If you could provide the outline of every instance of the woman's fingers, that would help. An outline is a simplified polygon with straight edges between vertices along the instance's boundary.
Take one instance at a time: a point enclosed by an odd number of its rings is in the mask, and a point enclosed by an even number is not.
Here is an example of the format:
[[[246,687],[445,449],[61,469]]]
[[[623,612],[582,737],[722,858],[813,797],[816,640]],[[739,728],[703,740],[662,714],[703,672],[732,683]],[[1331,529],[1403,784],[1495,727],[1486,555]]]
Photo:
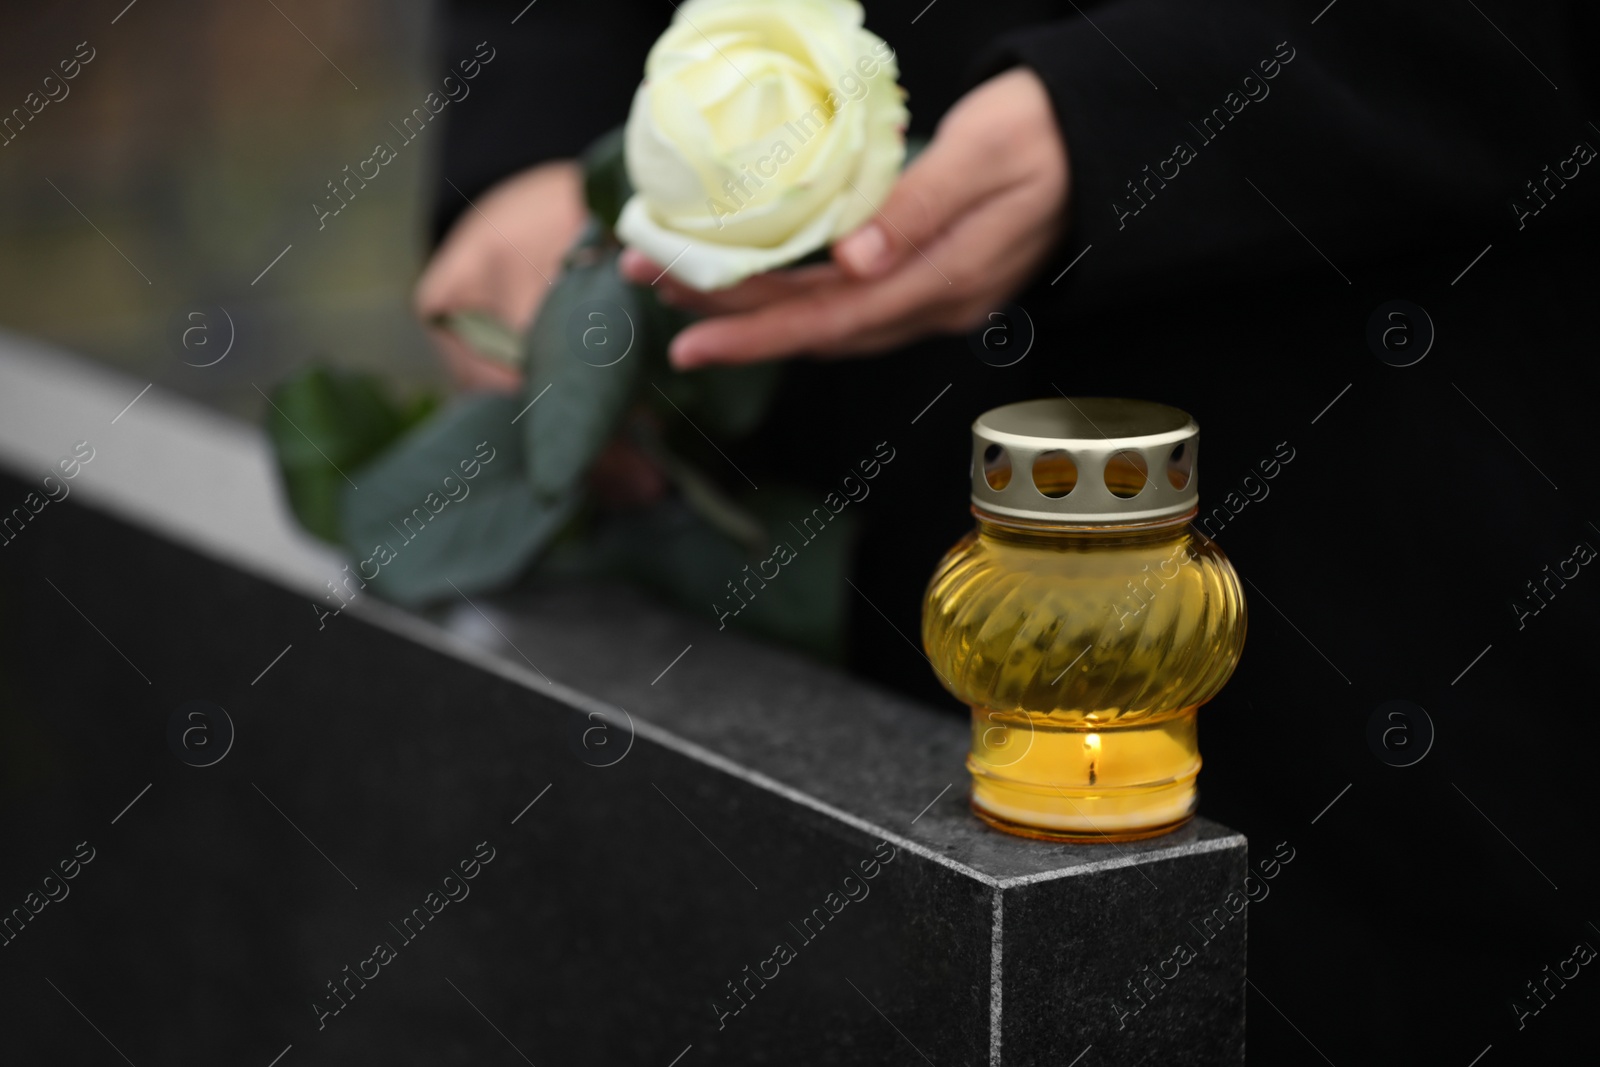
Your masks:
[[[985,85],[966,98],[948,115],[927,147],[897,180],[884,204],[875,205],[872,218],[833,246],[834,258],[851,276],[862,279],[881,277],[899,263],[936,241],[939,235],[974,206],[1012,181],[1004,156],[997,153],[983,121],[967,113],[984,111],[985,93],[995,91]]]
[[[845,280],[806,291],[749,313],[724,316],[696,324],[679,335],[670,352],[674,365],[684,368],[714,363],[745,363],[800,354],[855,355],[881,351],[934,332],[959,332],[970,327],[1021,282],[1052,237],[1025,224],[1029,215],[1017,209],[1025,193],[1015,190],[993,197],[965,213],[921,253],[915,253],[886,276],[874,281]]]
[[[624,251],[619,262],[619,269],[624,278],[636,284],[651,285],[666,304],[703,315],[716,315],[749,310],[840,279],[843,275],[835,265],[828,263],[781,269],[754,276],[732,287],[709,292],[695,290],[676,280],[642,253],[629,249]]]
[[[472,351],[455,334],[430,326],[440,316],[471,310],[487,311],[520,333],[529,325],[560,271],[562,255],[585,224],[581,169],[574,161],[553,161],[512,175],[478,197],[475,204],[461,214],[419,279],[413,298],[415,312],[429,333],[453,379],[466,388],[514,389],[520,373]]]
[[[685,330],[674,340],[669,353],[674,365],[682,369],[713,363],[748,363],[823,350],[906,317],[936,299],[947,283],[921,259],[876,282],[845,281],[817,288],[746,313],[710,318]]]
[[[445,366],[448,376],[458,387],[468,390],[479,390],[514,394],[520,387],[523,376],[519,370],[480,354],[472,349],[454,332],[431,327],[428,332]]]
[[[668,277],[662,279],[656,286],[663,301],[673,306],[704,315],[717,315],[747,311],[840,281],[844,274],[834,265],[830,263],[775,271],[755,276],[727,289],[704,293],[690,288]]]

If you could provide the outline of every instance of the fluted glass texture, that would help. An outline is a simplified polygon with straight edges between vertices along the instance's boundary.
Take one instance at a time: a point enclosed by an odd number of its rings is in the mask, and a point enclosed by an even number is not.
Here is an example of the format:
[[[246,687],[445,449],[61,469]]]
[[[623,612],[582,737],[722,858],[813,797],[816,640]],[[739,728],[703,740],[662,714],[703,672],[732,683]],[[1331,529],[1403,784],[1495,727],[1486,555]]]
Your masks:
[[[928,586],[923,621],[924,646],[944,685],[963,702],[987,711],[1044,714],[1058,724],[1090,725],[1152,722],[1206,702],[1218,692],[1237,664],[1245,635],[1246,611],[1236,572],[1218,547],[1186,523],[1151,529],[1019,529],[983,522],[946,555]]]

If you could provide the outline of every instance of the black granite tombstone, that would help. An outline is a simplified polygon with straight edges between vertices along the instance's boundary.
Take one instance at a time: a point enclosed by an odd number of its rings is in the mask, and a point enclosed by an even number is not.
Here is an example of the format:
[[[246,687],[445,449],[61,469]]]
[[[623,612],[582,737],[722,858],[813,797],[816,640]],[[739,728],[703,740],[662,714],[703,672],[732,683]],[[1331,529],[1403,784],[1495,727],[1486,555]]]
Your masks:
[[[410,614],[361,595],[337,615],[310,578],[267,573],[259,555],[184,518],[215,507],[215,468],[186,495],[139,492],[137,471],[186,461],[119,426],[123,485],[82,491],[31,516],[0,547],[0,835],[8,844],[0,889],[0,983],[13,1062],[299,1065],[303,1063],[738,1063],[1239,1064],[1244,1060],[1245,839],[1203,819],[1156,841],[1091,847],[1036,843],[989,831],[965,809],[964,724],[809,662],[663,611],[624,589],[551,585]],[[170,405],[162,427],[205,455],[213,425]],[[22,504],[38,479],[8,448],[0,504]]]

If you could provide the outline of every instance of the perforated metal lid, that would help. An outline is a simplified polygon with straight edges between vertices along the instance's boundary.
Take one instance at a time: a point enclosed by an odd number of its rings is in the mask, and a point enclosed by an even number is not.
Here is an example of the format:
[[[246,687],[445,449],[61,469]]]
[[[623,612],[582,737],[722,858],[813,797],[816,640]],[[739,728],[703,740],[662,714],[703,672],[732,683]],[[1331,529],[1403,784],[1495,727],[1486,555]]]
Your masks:
[[[1058,397],[1009,404],[986,412],[973,422],[972,503],[994,515],[1038,521],[1077,524],[1121,524],[1181,516],[1196,507],[1198,482],[1196,466],[1199,427],[1186,412],[1163,404],[1131,399]]]

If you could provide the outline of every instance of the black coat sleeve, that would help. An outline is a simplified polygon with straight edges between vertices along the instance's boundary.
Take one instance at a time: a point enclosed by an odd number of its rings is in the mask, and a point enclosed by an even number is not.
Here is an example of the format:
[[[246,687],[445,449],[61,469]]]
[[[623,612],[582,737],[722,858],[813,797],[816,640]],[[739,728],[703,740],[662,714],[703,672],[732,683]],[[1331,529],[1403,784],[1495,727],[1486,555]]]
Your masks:
[[[472,55],[482,41],[496,52],[475,80],[471,96],[450,108],[434,181],[432,235],[437,241],[472,198],[512,172],[549,160],[574,157],[604,132],[624,122],[650,47],[669,21],[673,7],[641,0],[540,0],[517,15],[521,4],[472,0],[449,0],[441,5],[436,58],[447,72]]]
[[[1588,123],[1594,100],[1592,53],[1597,42],[1596,15],[1576,4],[1541,0],[1446,3],[1424,0],[1371,4],[1353,0],[1286,5],[1255,0],[1122,0],[1003,36],[975,66],[975,79],[1019,63],[1035,69],[1049,89],[1070,158],[1073,178],[1069,235],[1050,276],[1081,256],[1061,290],[1088,304],[1237,271],[1244,278],[1301,270],[1342,286],[1373,259],[1432,256],[1463,265],[1488,242],[1564,241],[1595,220],[1600,198],[1565,191],[1587,145],[1600,146],[1600,131]],[[1567,198],[1563,225],[1540,228],[1515,205],[1538,207],[1525,182]],[[1568,175],[1551,183],[1544,166]]]

